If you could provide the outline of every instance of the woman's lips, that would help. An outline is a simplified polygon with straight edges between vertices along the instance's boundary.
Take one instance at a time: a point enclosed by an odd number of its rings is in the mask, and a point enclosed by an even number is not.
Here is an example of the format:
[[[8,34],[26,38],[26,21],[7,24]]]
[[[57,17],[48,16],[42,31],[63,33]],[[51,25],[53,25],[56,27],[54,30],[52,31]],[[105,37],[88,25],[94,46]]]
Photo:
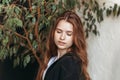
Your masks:
[[[62,46],[63,46],[67,43],[60,41],[58,41],[58,44]]]

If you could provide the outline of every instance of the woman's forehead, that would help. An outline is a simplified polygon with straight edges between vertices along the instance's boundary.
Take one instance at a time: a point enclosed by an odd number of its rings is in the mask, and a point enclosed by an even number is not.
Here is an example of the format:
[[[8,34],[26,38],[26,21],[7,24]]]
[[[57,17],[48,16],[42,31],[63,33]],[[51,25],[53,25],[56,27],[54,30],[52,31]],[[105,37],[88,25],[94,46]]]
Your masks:
[[[56,28],[58,29],[70,31],[73,31],[73,25],[65,20],[60,20],[57,25]]]

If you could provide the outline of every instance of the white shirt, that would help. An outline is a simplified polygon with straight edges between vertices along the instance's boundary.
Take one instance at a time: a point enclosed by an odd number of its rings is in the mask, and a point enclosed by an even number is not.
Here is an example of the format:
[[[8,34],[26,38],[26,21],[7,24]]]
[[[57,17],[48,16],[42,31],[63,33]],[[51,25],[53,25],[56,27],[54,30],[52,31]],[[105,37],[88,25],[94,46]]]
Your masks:
[[[43,75],[42,80],[44,80],[46,72],[51,65],[57,60],[57,57],[56,56],[51,58],[50,59],[48,63],[47,67],[44,72]]]

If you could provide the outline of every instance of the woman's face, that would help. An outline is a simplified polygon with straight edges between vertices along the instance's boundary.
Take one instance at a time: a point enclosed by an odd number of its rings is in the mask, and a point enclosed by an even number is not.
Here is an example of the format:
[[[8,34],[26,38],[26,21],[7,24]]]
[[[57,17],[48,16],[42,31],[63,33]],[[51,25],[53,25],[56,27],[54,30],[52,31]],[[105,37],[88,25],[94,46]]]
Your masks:
[[[70,23],[64,20],[60,20],[57,26],[56,25],[56,29],[54,35],[54,39],[55,43],[58,48],[58,50],[66,50],[66,51],[72,46],[73,42],[73,25]]]

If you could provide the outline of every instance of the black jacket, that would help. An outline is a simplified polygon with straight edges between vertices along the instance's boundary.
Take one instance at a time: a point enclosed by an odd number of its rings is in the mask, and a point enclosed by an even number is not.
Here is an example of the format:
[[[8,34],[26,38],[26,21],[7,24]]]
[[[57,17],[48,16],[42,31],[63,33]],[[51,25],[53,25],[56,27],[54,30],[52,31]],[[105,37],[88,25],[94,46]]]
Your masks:
[[[64,55],[51,65],[48,69],[45,76],[44,80],[85,80],[84,77],[84,76],[81,71],[81,62],[79,58],[73,53],[68,53]]]

